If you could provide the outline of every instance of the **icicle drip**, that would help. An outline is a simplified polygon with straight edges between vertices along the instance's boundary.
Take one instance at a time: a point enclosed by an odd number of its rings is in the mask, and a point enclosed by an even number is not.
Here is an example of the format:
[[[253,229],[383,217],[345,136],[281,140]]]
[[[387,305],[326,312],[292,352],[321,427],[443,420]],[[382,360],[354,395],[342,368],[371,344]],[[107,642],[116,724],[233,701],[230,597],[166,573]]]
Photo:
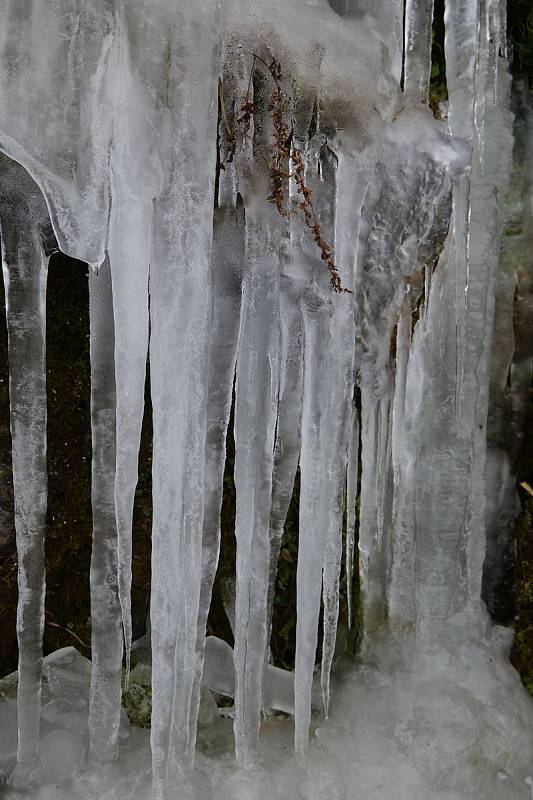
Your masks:
[[[474,120],[474,83],[477,72],[479,26],[480,0],[459,0],[459,2],[447,2],[445,10],[445,35],[446,73],[449,98],[448,120],[452,134],[468,140],[472,140]]]
[[[237,367],[235,413],[235,458],[237,569],[235,652],[236,692],[235,740],[237,760],[244,767],[251,766],[255,759],[260,720],[263,668],[267,643],[267,610],[270,567],[270,525],[273,455],[279,385],[279,272],[280,222],[272,211],[257,218],[247,206],[246,237],[247,274],[244,279],[240,339],[244,346],[239,349]]]
[[[393,514],[394,536],[392,542],[392,562],[394,567],[391,571],[389,593],[389,615],[393,629],[397,628],[408,629],[415,621],[414,601],[414,549],[415,537],[413,488],[416,459],[412,442],[415,437],[414,430],[409,437],[413,407],[406,411],[406,400],[407,388],[422,378],[414,372],[408,381],[411,336],[412,314],[410,302],[408,299],[402,309],[397,327],[395,388],[392,410],[392,461],[394,481]]]
[[[216,2],[205,2],[198,6],[181,7],[179,21],[168,33],[170,53],[181,47],[180,70],[169,74],[167,88],[168,167],[162,193],[155,202],[150,273],[150,369],[153,412],[153,503],[152,588],[151,599],[153,700],[151,730],[154,798],[164,800],[172,797],[193,764],[196,724],[197,639],[202,569],[203,494],[205,462],[211,253],[216,131],[216,92],[218,71]]]
[[[239,154],[219,172],[218,204],[215,210],[212,264],[212,309],[210,343],[203,531],[202,536],[202,577],[198,619],[196,681],[194,702],[195,714],[199,708],[201,678],[203,669],[206,627],[220,548],[220,515],[222,503],[227,431],[230,417],[237,354],[241,307],[241,284],[244,265],[244,250],[245,216],[241,198],[237,195]],[[242,64],[234,64],[234,71],[225,71],[220,103],[225,103],[224,98],[245,96],[249,76]],[[227,124],[232,131],[235,126],[235,108],[224,107],[224,116],[219,122],[219,157],[222,161],[229,147]],[[229,625],[235,625],[232,618]]]
[[[128,681],[131,641],[131,583],[132,527],[134,499],[138,476],[138,461],[144,406],[144,394],[148,348],[149,314],[148,288],[152,227],[153,199],[161,188],[161,164],[154,157],[150,126],[151,114],[146,98],[160,79],[149,61],[143,63],[142,81],[136,81],[132,74],[132,63],[136,56],[137,19],[123,2],[118,2],[115,9],[115,43],[109,59],[108,69],[111,77],[107,91],[114,114],[114,122],[109,164],[111,202],[107,248],[111,270],[115,337],[116,433],[115,507],[118,539],[119,591],[123,619],[126,661],[126,687]],[[155,30],[144,46],[156,52],[162,46]]]
[[[461,388],[463,384],[465,365],[466,327],[470,265],[470,179],[467,175],[459,184],[453,186],[452,226],[453,236],[452,244],[456,278],[454,307],[456,312],[456,363],[455,404],[456,422],[460,421],[462,410]]]
[[[502,28],[501,21],[502,5],[501,0],[487,0],[481,7],[479,38],[478,88],[475,104],[475,121],[478,144],[479,155],[482,172],[485,172],[485,138],[484,133],[487,104],[494,105],[498,103],[498,86],[501,76],[501,59],[498,54],[505,48],[501,40]]]
[[[485,139],[484,135],[485,119],[488,86],[493,92],[495,87],[496,59],[494,49],[497,45],[497,38],[500,31],[490,30],[492,20],[491,19],[491,0],[480,4],[480,13],[478,35],[479,41],[477,67],[473,89],[474,95],[474,114],[475,134],[481,167],[483,169],[485,154]],[[496,37],[496,41],[492,43],[490,36]],[[489,101],[494,102],[493,96]],[[499,0],[495,1],[499,6]]]
[[[23,168],[9,159],[0,157],[0,223],[8,337],[11,436],[18,574],[17,634],[19,654],[18,669],[18,739],[17,764],[12,779],[15,786],[25,786],[36,764],[40,725],[42,656],[42,642],[44,623],[45,574],[44,551],[47,497],[46,430],[47,412],[45,352],[46,348],[46,286],[49,254],[43,248],[44,230],[50,227],[47,209],[39,189]]]
[[[463,0],[452,2],[447,1],[445,8],[445,38],[446,72],[449,100],[448,115],[451,134],[466,141],[472,145],[475,129],[475,83],[478,72],[479,42],[480,0]],[[466,340],[465,332],[468,298],[470,259],[470,178],[467,174],[453,190],[452,228],[455,253],[454,257],[456,280],[456,383],[455,404],[457,421],[461,416],[461,403],[460,388],[464,377]]]
[[[323,463],[328,477],[322,488],[323,517],[325,526],[325,543],[323,565],[323,632],[321,678],[323,700],[326,718],[329,712],[330,692],[330,677],[335,649],[339,608],[339,583],[342,554],[342,527],[344,504],[344,492],[355,375],[354,352],[353,342],[355,338],[354,293],[335,301],[330,326],[330,351],[331,363],[325,368],[332,373],[328,379],[331,395],[325,399],[327,404],[325,412],[327,445],[324,441]],[[342,269],[345,284],[354,290],[358,252],[358,239],[363,203],[366,195],[367,179],[364,168],[353,153],[348,155],[340,150],[336,185],[335,244],[335,256]],[[339,386],[345,387],[340,394],[332,388]]]
[[[236,683],[234,732],[237,762],[243,767],[250,767],[256,759],[262,701],[263,670],[268,642],[267,615],[270,568],[270,523],[272,496],[272,475],[279,390],[280,325],[279,294],[282,229],[287,225],[274,206],[265,202],[271,191],[269,168],[261,158],[251,155],[243,195],[246,212],[246,270],[243,277],[241,322],[237,363],[235,397],[235,483],[237,495],[235,533],[237,542],[235,647],[234,654]],[[268,74],[260,73],[254,94],[254,145],[268,154],[273,136],[272,121],[269,114],[269,99],[272,91]]]
[[[268,601],[268,631],[270,631],[278,560],[285,523],[292,496],[300,452],[301,434],[301,418],[303,395],[303,333],[300,302],[300,290],[288,276],[282,275],[282,291],[280,299],[281,338],[282,342],[280,378],[280,390],[274,459],[271,515],[270,520],[270,571]]]
[[[384,576],[386,572],[384,562],[383,519],[379,510],[379,499],[383,496],[385,475],[384,470],[386,454],[381,450],[386,443],[386,437],[379,433],[385,419],[385,404],[388,409],[388,400],[382,397],[381,391],[383,387],[370,364],[363,362],[361,374],[361,402],[362,410],[361,429],[362,465],[359,532],[359,548],[361,556],[362,601],[364,622],[364,632],[366,639],[386,621],[386,606]]]
[[[92,668],[89,710],[89,725],[91,758],[101,764],[118,758],[118,733],[120,721],[121,692],[122,635],[121,612],[118,590],[118,553],[114,495],[116,450],[115,445],[116,413],[113,307],[110,267],[107,259],[96,274],[93,270],[89,270],[91,387],[92,471],[92,503],[93,533],[90,577],[92,638],[91,642]]]
[[[244,251],[244,222],[242,209],[224,207],[215,212],[215,223],[213,249],[213,304],[210,352],[204,502],[204,514],[202,540],[202,571],[198,621],[197,644],[196,682],[193,709],[198,713],[205,644],[206,627],[220,548],[220,515],[222,503],[227,431],[230,416],[237,350],[241,302],[240,282]]]
[[[152,219],[152,203],[122,199],[127,196],[127,187],[117,186],[115,180],[114,191],[115,201],[112,205],[108,249],[111,269],[115,340],[116,420],[116,467],[114,492],[118,541],[119,590],[124,630],[126,661],[126,687],[128,679],[132,632],[131,625],[131,581],[132,529],[134,498],[138,477],[138,458],[144,408],[144,391],[148,343],[148,281]]]
[[[311,710],[311,694],[316,653],[326,522],[323,518],[322,495],[325,473],[320,459],[322,446],[320,431],[325,428],[320,399],[325,385],[321,369],[323,359],[319,357],[320,349],[329,341],[329,308],[323,303],[319,304],[315,299],[314,308],[304,301],[305,358],[304,365],[304,398],[302,416],[302,445],[300,459],[300,475],[299,552],[297,570],[297,612],[295,686],[295,748],[302,753],[307,747]]]
[[[382,393],[379,405],[377,440],[377,518],[377,533],[376,542],[379,550],[384,550],[385,522],[387,510],[386,503],[386,494],[388,489],[391,452],[390,417],[392,383],[391,378],[390,368],[388,364],[384,369],[381,377],[383,381]]]
[[[354,381],[354,329],[353,295],[330,296],[329,291],[320,290],[321,278],[317,284],[310,284],[303,298],[303,313],[305,337],[304,392],[302,431],[299,554],[297,576],[297,612],[295,698],[295,747],[301,753],[307,746],[314,664],[316,653],[321,583],[324,606],[324,625],[321,679],[324,704],[327,715],[329,703],[329,678],[334,649],[338,612],[338,586],[342,546],[343,492]],[[345,284],[353,288],[360,215],[366,186],[365,175],[356,158],[350,159],[342,154],[342,168],[337,169],[336,158],[326,149],[321,158],[321,175],[330,182],[322,186],[320,214],[325,226],[325,235],[335,242],[335,258],[343,267],[342,276]],[[316,271],[316,260],[309,253],[310,263]],[[347,387],[342,393],[337,393],[335,386]]]
[[[348,625],[351,630],[353,626],[353,590],[355,547],[357,516],[358,481],[359,477],[359,458],[360,430],[359,413],[354,403],[352,410],[351,432],[348,453],[346,505],[346,572],[348,615]]]
[[[407,97],[426,103],[428,99],[431,67],[432,23],[433,19],[433,0],[407,0],[405,15],[404,82],[404,93]]]
[[[239,337],[242,294],[242,277],[245,267],[245,211],[239,190],[240,176],[246,174],[249,145],[249,140],[237,141],[239,105],[251,87],[250,57],[230,58],[225,51],[222,56],[223,66],[223,80],[219,85],[219,119],[218,140],[219,172],[218,193],[215,202],[212,272],[213,287],[209,366],[205,483],[204,494],[204,518],[202,540],[202,578],[198,618],[196,680],[193,702],[194,713],[198,713],[204,660],[206,627],[220,548],[220,513],[222,504],[227,432],[231,411]],[[231,607],[224,605],[233,634],[235,630],[235,582],[231,581]]]
[[[303,278],[305,270],[302,248],[309,244],[308,234],[298,213],[298,206],[302,199],[295,177],[295,166],[290,160],[288,188],[290,214],[289,224],[290,240],[281,262],[280,295],[280,313],[281,339],[279,400],[274,463],[270,528],[270,573],[268,603],[268,630],[270,634],[277,568],[284,526],[292,496],[299,459],[301,443],[301,421],[303,397],[304,334],[301,303],[306,282]],[[316,95],[303,92],[295,101],[293,145],[303,156],[306,181],[310,178],[307,168],[308,161],[319,158],[314,141],[310,146],[309,135],[316,112]]]
[[[424,306],[423,311],[424,315],[424,319],[426,319],[428,311],[432,283],[433,267],[432,265],[427,265],[424,269]]]
[[[288,189],[290,213],[289,227],[290,235],[288,251],[282,261],[281,292],[281,329],[280,392],[276,438],[271,521],[271,547],[269,605],[269,622],[271,618],[278,559],[284,526],[292,495],[299,460],[301,443],[301,421],[303,401],[304,333],[301,303],[306,284],[306,267],[302,249],[309,245],[310,238],[297,209],[302,199],[295,177],[295,166],[291,158],[289,165]],[[302,154],[306,182],[310,179],[308,164],[312,161],[316,164],[319,157],[317,140],[310,143],[309,136],[314,134],[312,126],[318,124],[316,101],[316,94],[305,91],[296,93],[293,123],[293,146]],[[313,77],[318,78],[318,63],[312,65],[316,72]]]
[[[320,292],[319,287],[324,282],[319,280],[317,285],[310,281],[302,299],[302,310],[304,337],[303,401],[301,424],[299,542],[297,573],[297,613],[295,679],[295,747],[298,752],[304,752],[307,746],[311,712],[311,698],[318,634],[326,526],[323,503],[324,479],[327,474],[320,461],[323,447],[324,395],[328,385],[323,373],[326,368],[324,356],[330,345],[330,330],[332,303],[327,292]],[[320,162],[322,184],[319,195],[322,225],[327,222],[326,235],[332,236],[334,232],[336,181],[336,161],[327,150]],[[301,239],[301,260],[311,277],[318,272],[315,252],[307,250],[305,239]],[[310,171],[311,163],[308,159],[306,177],[308,184],[318,176]]]

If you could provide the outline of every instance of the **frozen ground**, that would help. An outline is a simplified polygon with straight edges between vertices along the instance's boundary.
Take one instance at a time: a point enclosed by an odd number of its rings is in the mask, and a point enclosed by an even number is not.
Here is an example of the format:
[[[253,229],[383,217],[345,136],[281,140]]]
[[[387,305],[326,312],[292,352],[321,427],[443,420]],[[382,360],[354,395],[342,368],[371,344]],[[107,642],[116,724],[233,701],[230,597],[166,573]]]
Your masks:
[[[262,722],[260,767],[250,773],[235,771],[232,720],[204,702],[198,737],[197,768],[194,778],[195,800],[478,800],[529,800],[533,795],[533,704],[504,655],[507,632],[494,628],[491,641],[480,644],[461,644],[453,655],[444,649],[419,660],[414,669],[402,669],[403,653],[389,646],[386,655],[382,648],[381,661],[390,664],[386,669],[344,662],[337,671],[335,700],[329,720],[324,722],[316,712],[313,721],[314,737],[305,761],[293,755],[294,722],[288,716],[272,714]],[[147,800],[151,797],[149,731],[131,726],[123,713],[120,760],[109,767],[92,766],[85,761],[88,743],[87,720],[90,662],[70,647],[50,655],[45,662],[41,740],[35,786],[23,792],[4,786],[4,800],[105,800]],[[0,769],[7,776],[16,762],[16,674],[0,683]],[[191,796],[183,787],[178,787],[175,800]]]

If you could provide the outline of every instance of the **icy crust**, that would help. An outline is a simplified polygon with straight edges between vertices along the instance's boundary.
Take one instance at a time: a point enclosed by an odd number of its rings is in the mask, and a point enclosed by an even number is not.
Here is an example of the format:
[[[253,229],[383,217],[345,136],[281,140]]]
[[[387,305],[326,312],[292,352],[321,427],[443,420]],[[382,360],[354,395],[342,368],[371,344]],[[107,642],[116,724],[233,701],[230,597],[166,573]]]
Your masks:
[[[180,87],[184,81],[198,81],[202,71],[191,54],[192,41],[185,41],[184,30],[204,25],[220,4],[215,0],[177,6],[168,0],[161,0],[148,6],[141,0],[124,4],[101,0],[75,8],[70,0],[33,0],[22,4],[16,0],[6,0],[0,12],[0,147],[29,171],[44,192],[59,245],[64,252],[92,264],[102,263],[107,245],[110,207],[132,192],[149,202],[163,191],[173,157],[172,121],[180,112]],[[341,19],[326,2],[309,3],[304,0],[289,4],[275,0],[250,4],[231,0],[223,4],[224,37],[246,51],[275,54],[305,96],[318,94],[326,106],[329,123],[351,138],[356,110],[359,125],[377,132],[382,118],[389,119],[398,103],[398,85],[387,69],[387,48],[368,18]]]
[[[294,724],[285,716],[271,716],[263,722],[259,764],[250,773],[236,770],[233,759],[232,721],[218,712],[212,698],[203,697],[198,738],[198,756],[190,797],[199,800],[387,800],[528,800],[533,796],[531,727],[533,723],[533,711],[526,692],[506,659],[510,632],[494,628],[491,639],[476,643],[459,640],[408,667],[407,641],[388,641],[380,647],[380,666],[341,664],[330,719],[326,722],[313,721],[314,735],[306,758],[296,762],[290,754]],[[88,742],[87,711],[91,663],[70,647],[46,657],[44,664],[42,727],[39,764],[34,777],[36,783],[23,793],[4,787],[2,797],[13,800],[30,796],[35,800],[150,800],[150,757],[147,731],[130,725],[123,711],[120,729],[121,757],[115,764],[97,768],[86,763]],[[0,702],[0,770],[5,776],[14,764],[16,733],[16,673],[0,683],[3,698]]]
[[[28,169],[45,194],[62,251],[95,265],[103,261],[107,242],[111,195],[117,201],[132,192],[150,201],[163,190],[164,178],[170,172],[173,143],[169,125],[179,103],[179,85],[185,77],[194,78],[194,58],[180,40],[191,28],[208,25],[209,16],[216,7],[216,1],[179,5],[161,0],[147,8],[143,0],[135,0],[126,4],[100,0],[79,6],[68,0],[32,0],[26,3],[8,0],[0,11],[0,62],[2,66],[0,84],[0,140],[2,149]],[[111,174],[120,177],[123,190],[111,189]]]
[[[268,0],[251,4],[245,0],[228,0],[224,5],[224,22],[225,38],[229,48],[239,49],[245,54],[269,55],[281,62],[285,74],[290,76],[295,88],[296,102],[305,100],[318,101],[327,127],[337,132],[343,141],[359,150],[380,134],[383,122],[389,122],[400,103],[399,84],[392,72],[387,45],[373,17],[339,18],[326,0],[297,0],[288,4],[282,0]]]

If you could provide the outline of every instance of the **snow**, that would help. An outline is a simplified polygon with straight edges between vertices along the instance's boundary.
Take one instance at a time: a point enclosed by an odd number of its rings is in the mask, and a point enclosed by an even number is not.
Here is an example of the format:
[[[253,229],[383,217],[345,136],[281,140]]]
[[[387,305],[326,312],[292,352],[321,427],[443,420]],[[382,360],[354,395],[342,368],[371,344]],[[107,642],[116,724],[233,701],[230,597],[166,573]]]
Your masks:
[[[413,0],[403,3],[311,0],[218,0],[95,2],[80,10],[69,0],[8,0],[0,11],[0,217],[8,322],[19,582],[18,724],[10,678],[0,707],[3,771],[12,776],[6,797],[64,798],[107,799],[231,798],[509,800],[530,798],[533,709],[507,660],[508,633],[491,626],[480,598],[485,538],[486,431],[491,344],[499,244],[511,157],[509,79],[502,41],[504,2],[446,2],[448,121],[436,121],[427,106],[433,2]],[[47,260],[57,241],[62,250],[90,263],[93,466],[92,665],[70,648],[48,657],[41,686],[46,490],[45,294]],[[131,528],[148,357],[153,415],[153,492],[151,644],[131,649]],[[298,466],[300,484],[295,671],[291,674],[270,664],[269,649],[277,560]],[[236,647],[205,633],[220,545],[220,517],[227,435],[234,393],[236,544],[235,605],[227,604]],[[337,634],[345,518],[347,579],[355,572],[356,507],[359,501],[360,598],[349,597],[351,624],[357,599],[363,637],[359,662],[341,658]],[[130,727],[120,709],[121,657],[124,648],[128,681],[130,650],[139,661],[130,677],[152,687],[151,732]],[[502,464],[487,474],[501,489],[501,513],[508,501],[508,472]],[[235,698],[230,712],[217,708],[216,695]],[[321,624],[322,662],[314,665]],[[331,290],[336,269],[344,292]],[[400,88],[404,44],[404,91]]]
[[[196,788],[195,800],[257,800],[295,798],[352,800],[397,798],[404,800],[530,800],[532,709],[525,690],[506,660],[508,633],[496,628],[490,640],[462,643],[451,652],[443,649],[430,659],[422,659],[406,668],[408,659],[400,638],[394,645],[382,642],[382,664],[358,665],[345,659],[339,666],[329,721],[313,717],[313,734],[307,758],[297,762],[291,754],[294,723],[288,716],[271,716],[262,723],[259,762],[252,771],[239,770],[234,763],[232,719],[209,715],[207,723],[199,726],[197,760],[193,781]],[[71,647],[45,658],[44,670],[42,763],[39,767],[40,785],[32,790],[32,799],[45,800],[67,797],[77,800],[92,798],[149,800],[150,794],[150,765],[147,730],[130,727],[123,718],[121,728],[121,760],[113,765],[80,769],[80,753],[85,753],[88,741],[86,713],[90,678],[90,663]],[[16,675],[2,681],[3,700],[0,769],[7,773],[16,755],[8,746],[16,737],[16,716],[14,712]],[[6,787],[5,800],[17,800],[27,795]]]

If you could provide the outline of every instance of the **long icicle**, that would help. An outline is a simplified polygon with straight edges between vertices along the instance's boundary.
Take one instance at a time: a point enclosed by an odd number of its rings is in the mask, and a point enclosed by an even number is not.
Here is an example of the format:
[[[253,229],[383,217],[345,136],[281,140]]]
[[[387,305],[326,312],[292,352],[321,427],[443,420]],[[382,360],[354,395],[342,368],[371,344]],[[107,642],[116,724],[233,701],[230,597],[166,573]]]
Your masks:
[[[202,561],[196,649],[195,679],[192,702],[192,715],[196,717],[199,712],[206,639],[206,628],[220,549],[221,522],[227,435],[231,412],[238,345],[242,296],[241,285],[245,254],[245,215],[241,197],[238,191],[240,153],[236,153],[234,159],[219,171],[214,222],[211,273],[213,285],[212,293],[207,410],[207,429],[205,461],[204,508],[202,536]],[[235,126],[236,107],[225,109],[224,96],[243,97],[249,84],[249,70],[240,62],[226,71],[219,87],[218,156],[220,162],[231,145],[230,132]]]
[[[351,432],[348,453],[347,482],[346,503],[347,507],[346,516],[346,572],[348,615],[348,625],[351,630],[353,626],[353,589],[356,528],[357,518],[357,510],[356,506],[358,491],[359,465],[360,427],[358,410],[354,403],[352,410]]]
[[[433,12],[433,0],[407,0],[405,14],[404,76],[404,95],[427,104],[430,80]]]
[[[132,634],[131,619],[131,583],[132,527],[135,491],[138,479],[138,461],[144,406],[144,392],[148,346],[149,314],[148,288],[152,216],[152,202],[127,199],[127,187],[118,185],[114,180],[114,201],[112,205],[108,248],[111,271],[115,345],[116,429],[115,507],[118,541],[118,559],[119,593],[122,611],[126,658],[126,686],[128,678]]]
[[[11,435],[18,573],[17,633],[19,652],[18,675],[18,739],[17,762],[12,778],[14,786],[22,786],[26,784],[36,763],[40,728],[42,657],[42,642],[44,626],[45,570],[44,552],[47,500],[46,428],[47,422],[46,369],[46,286],[49,256],[43,249],[42,228],[50,223],[42,194],[23,168],[6,158],[2,158],[0,164],[0,222],[8,336]]]
[[[343,495],[354,380],[354,343],[355,335],[352,295],[322,295],[305,297],[303,317],[305,337],[304,376],[304,396],[302,422],[300,517],[297,580],[297,618],[295,686],[295,746],[298,753],[306,750],[311,714],[311,696],[318,635],[321,595],[324,603],[324,624],[321,681],[325,711],[328,712],[330,671],[334,652],[338,611],[338,586],[342,548],[342,525]],[[335,258],[343,268],[344,283],[350,288],[354,285],[360,210],[365,192],[365,182],[357,161],[353,165],[342,158],[344,174],[337,170],[334,164],[321,163],[321,172],[330,176],[331,186],[323,186],[325,210],[329,205],[329,218],[322,216],[329,228],[327,235],[335,234]],[[336,386],[342,386],[344,391],[337,393]],[[331,159],[332,152],[323,155]]]
[[[196,675],[193,700],[194,710],[198,713],[204,659],[206,628],[220,548],[221,522],[220,518],[223,495],[224,475],[226,455],[226,440],[231,410],[238,342],[241,296],[239,284],[244,254],[244,217],[242,209],[226,206],[215,214],[215,228],[213,246],[213,307],[211,329],[208,394],[203,528],[202,533],[202,570],[198,620]]]
[[[213,225],[216,125],[216,92],[218,72],[217,2],[210,0],[199,7],[184,6],[180,10],[180,25],[170,29],[168,46],[172,50],[188,42],[181,72],[170,73],[167,111],[172,120],[165,184],[155,203],[150,276],[150,371],[153,414],[153,510],[151,617],[152,630],[152,707],[151,738],[154,799],[167,800],[175,796],[175,786],[185,784],[193,767],[197,717],[196,697],[198,624],[202,571],[202,531],[203,527],[210,301],[210,272]]]
[[[279,291],[283,230],[286,224],[274,205],[264,201],[272,190],[269,164],[248,149],[247,179],[241,183],[246,215],[246,262],[242,288],[242,305],[235,389],[235,461],[236,513],[235,532],[237,548],[236,561],[236,599],[234,660],[236,681],[234,734],[237,762],[242,767],[251,767],[256,760],[262,704],[263,672],[268,644],[268,599],[270,568],[270,526],[272,495],[272,477],[279,394],[280,320]],[[271,92],[268,88],[254,96],[254,143],[268,154],[275,131],[269,103]]]
[[[325,403],[323,448],[321,458],[326,479],[321,486],[325,539],[323,562],[323,632],[321,678],[322,694],[326,718],[329,712],[331,671],[335,650],[339,610],[339,587],[342,553],[342,528],[345,485],[355,380],[355,322],[354,293],[334,298],[327,361],[327,395],[323,388]],[[341,149],[338,157],[335,218],[335,256],[344,273],[346,284],[354,290],[357,272],[359,231],[367,184],[365,171],[351,153],[349,157]],[[340,393],[336,387],[344,387]]]
[[[267,614],[270,555],[270,525],[273,458],[279,387],[279,267],[280,219],[275,209],[270,208],[259,216],[247,212],[247,271],[243,285],[243,304],[241,320],[240,340],[244,346],[239,349],[237,365],[235,412],[235,483],[237,495],[236,518],[237,566],[235,651],[236,693],[235,738],[237,761],[244,767],[250,766],[256,758],[261,711],[263,666],[267,644]]]

